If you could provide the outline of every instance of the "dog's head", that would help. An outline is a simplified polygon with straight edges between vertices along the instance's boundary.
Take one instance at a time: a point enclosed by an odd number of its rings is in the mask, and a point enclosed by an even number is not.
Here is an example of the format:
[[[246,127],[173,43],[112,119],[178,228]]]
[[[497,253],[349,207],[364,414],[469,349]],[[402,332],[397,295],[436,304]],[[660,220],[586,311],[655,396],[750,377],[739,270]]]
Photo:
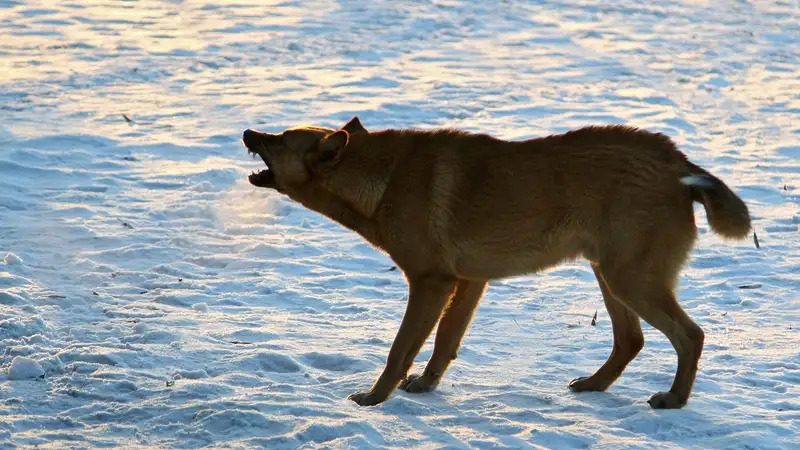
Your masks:
[[[268,168],[249,175],[249,182],[255,186],[274,189],[280,192],[289,191],[306,183],[314,178],[323,176],[339,162],[353,133],[368,133],[356,116],[339,130],[313,126],[292,127],[278,134],[264,133],[248,129],[244,131],[242,140],[249,153],[260,156]]]

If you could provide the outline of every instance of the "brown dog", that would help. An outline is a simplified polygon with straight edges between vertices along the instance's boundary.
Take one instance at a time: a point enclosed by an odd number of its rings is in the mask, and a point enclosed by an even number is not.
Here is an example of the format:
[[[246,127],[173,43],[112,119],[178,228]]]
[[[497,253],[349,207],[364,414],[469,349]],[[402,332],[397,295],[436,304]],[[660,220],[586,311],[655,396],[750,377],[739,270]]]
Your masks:
[[[571,381],[572,391],[603,391],[611,385],[644,345],[640,317],[666,335],[678,353],[677,373],[669,391],[654,394],[648,401],[653,408],[679,408],[686,404],[693,386],[705,334],[678,305],[674,293],[679,273],[697,237],[692,202],[703,203],[711,228],[725,238],[744,238],[750,231],[748,207],[721,180],[688,161],[667,136],[624,126],[588,127],[562,134],[516,142],[451,130],[386,130],[369,133],[355,117],[340,130],[300,126],[275,135],[246,130],[242,139],[249,151],[262,157],[268,168],[250,176],[252,185],[273,189],[356,232],[389,255],[403,271],[409,284],[409,302],[384,370],[370,390],[348,396],[360,405],[374,405],[385,401],[397,386],[411,393],[433,390],[455,356],[488,280],[536,272],[582,256],[591,263],[612,322],[614,342],[608,361],[592,375]],[[406,376],[416,355],[438,321],[433,354],[422,374]]]

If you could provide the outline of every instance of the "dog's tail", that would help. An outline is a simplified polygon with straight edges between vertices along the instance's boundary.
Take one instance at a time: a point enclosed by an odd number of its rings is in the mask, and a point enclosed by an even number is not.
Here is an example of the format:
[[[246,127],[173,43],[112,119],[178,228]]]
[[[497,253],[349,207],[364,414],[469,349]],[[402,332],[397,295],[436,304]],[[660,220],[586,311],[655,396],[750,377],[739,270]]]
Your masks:
[[[732,191],[724,182],[707,171],[694,164],[688,162],[687,175],[681,178],[680,182],[691,189],[693,200],[703,203],[711,229],[723,237],[733,239],[741,239],[747,236],[751,229],[751,218],[747,207],[743,200]]]

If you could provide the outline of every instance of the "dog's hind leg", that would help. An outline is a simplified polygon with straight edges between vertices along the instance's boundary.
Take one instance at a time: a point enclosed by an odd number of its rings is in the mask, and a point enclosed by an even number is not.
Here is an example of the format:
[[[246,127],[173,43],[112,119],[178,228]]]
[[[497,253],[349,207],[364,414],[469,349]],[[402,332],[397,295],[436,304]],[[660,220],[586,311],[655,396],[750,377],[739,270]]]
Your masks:
[[[650,397],[648,402],[654,409],[680,408],[686,404],[692,390],[704,341],[704,332],[691,319],[679,305],[674,295],[673,280],[669,272],[648,270],[646,268],[655,266],[642,261],[635,264],[606,268],[602,264],[599,268],[611,294],[653,327],[665,334],[678,354],[677,372],[669,392],[659,392]]]
[[[611,353],[606,362],[592,376],[576,378],[570,382],[569,387],[573,392],[594,391],[605,391],[621,374],[627,365],[632,361],[645,344],[639,317],[618,300],[613,297],[597,268],[592,264],[593,269],[601,290],[604,302],[611,320],[613,332],[613,345]]]
[[[456,287],[457,279],[448,277],[435,275],[409,277],[409,301],[400,328],[391,347],[383,372],[369,391],[351,394],[348,398],[362,406],[371,406],[382,402],[387,399],[400,382],[405,378],[418,352],[440,318],[443,310],[451,299]]]
[[[429,392],[435,389],[451,362],[456,359],[458,350],[478,304],[484,292],[487,283],[483,281],[460,280],[457,285],[456,292],[449,306],[445,311],[437,329],[433,353],[422,374],[409,375],[400,385],[400,389],[413,393]]]

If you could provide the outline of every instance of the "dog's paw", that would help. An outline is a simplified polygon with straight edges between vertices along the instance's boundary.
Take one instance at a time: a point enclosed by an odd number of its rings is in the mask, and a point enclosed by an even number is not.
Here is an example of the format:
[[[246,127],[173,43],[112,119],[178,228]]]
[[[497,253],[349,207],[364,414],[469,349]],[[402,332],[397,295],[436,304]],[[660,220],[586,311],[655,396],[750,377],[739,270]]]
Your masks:
[[[372,406],[376,405],[385,401],[386,397],[377,394],[373,391],[366,391],[352,394],[348,396],[348,399],[351,400],[361,406]]]
[[[675,394],[671,392],[660,392],[652,395],[648,400],[648,404],[654,409],[678,409],[685,406],[686,402],[682,400]]]
[[[439,385],[439,379],[435,377],[417,374],[413,374],[406,377],[399,386],[400,389],[410,393],[423,393],[432,391]]]
[[[596,382],[596,380],[591,377],[579,377],[570,381],[569,385],[569,389],[573,392],[595,392],[604,391],[607,387]]]

